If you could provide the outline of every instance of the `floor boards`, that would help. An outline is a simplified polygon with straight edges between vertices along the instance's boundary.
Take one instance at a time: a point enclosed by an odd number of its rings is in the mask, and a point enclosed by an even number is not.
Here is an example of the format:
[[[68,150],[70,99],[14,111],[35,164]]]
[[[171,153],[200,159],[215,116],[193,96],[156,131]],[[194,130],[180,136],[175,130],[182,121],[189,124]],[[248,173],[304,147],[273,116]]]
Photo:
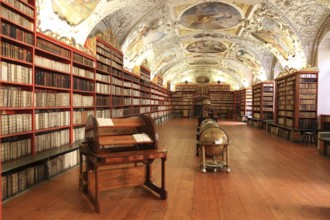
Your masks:
[[[168,191],[168,201],[161,200],[143,187],[131,187],[112,190],[102,194],[102,212],[97,214],[85,196],[78,188],[78,168],[74,168],[38,186],[3,204],[3,219],[13,220],[18,219],[39,220],[54,219],[77,219],[81,220],[94,219],[114,219],[179,220],[191,219],[196,220],[202,219],[215,220],[239,220],[248,219],[252,220],[291,219],[330,219],[330,159],[318,155],[316,146],[307,146],[300,144],[292,143],[272,135],[263,130],[251,127],[239,122],[219,121],[220,126],[224,128],[231,140],[230,149],[230,161],[231,173],[217,172],[200,173],[199,160],[195,155],[196,133],[197,119],[173,119],[157,126],[159,137],[159,146],[168,150],[168,158],[166,162],[166,187]],[[156,184],[160,181],[159,175],[160,161],[156,160],[152,165]]]

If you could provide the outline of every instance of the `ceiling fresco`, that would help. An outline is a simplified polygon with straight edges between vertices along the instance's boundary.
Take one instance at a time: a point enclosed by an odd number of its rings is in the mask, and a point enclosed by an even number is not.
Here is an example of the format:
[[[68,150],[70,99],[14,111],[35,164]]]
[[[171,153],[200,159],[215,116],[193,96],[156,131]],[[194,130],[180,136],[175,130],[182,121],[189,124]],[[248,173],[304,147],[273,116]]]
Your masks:
[[[308,65],[313,63],[313,55],[315,51],[315,42],[323,42],[322,45],[328,45],[330,35],[319,32],[330,31],[325,26],[329,25],[330,1],[326,0],[236,0],[215,1],[207,0],[73,0],[69,1],[61,0],[38,0],[38,30],[44,32],[50,32],[59,39],[70,39],[73,45],[84,45],[92,49],[94,36],[102,35],[113,45],[125,53],[124,67],[132,72],[135,66],[143,64],[148,66],[152,73],[152,77],[162,75],[165,83],[169,82],[174,85],[185,81],[195,83],[197,78],[202,79],[206,77],[211,83],[222,82],[231,84],[233,89],[251,86],[258,81],[272,80],[274,76],[274,68],[278,71],[291,68],[301,69]]]
[[[205,29],[206,30],[218,29],[218,30],[231,28],[237,25],[242,17],[240,13],[237,9],[230,5],[220,2],[204,2],[193,6],[190,8],[185,10],[179,19],[179,24],[188,29],[201,30]]]

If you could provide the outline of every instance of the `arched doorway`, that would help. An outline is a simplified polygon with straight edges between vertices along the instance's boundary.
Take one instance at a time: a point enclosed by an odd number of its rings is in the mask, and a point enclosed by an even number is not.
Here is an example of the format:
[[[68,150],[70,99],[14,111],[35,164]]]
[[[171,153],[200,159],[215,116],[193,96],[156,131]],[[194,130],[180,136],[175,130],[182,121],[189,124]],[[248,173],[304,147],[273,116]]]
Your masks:
[[[205,99],[209,99],[209,96],[205,95],[198,95],[193,97],[193,114],[192,112],[193,117],[200,117],[202,113],[203,107],[203,102]]]

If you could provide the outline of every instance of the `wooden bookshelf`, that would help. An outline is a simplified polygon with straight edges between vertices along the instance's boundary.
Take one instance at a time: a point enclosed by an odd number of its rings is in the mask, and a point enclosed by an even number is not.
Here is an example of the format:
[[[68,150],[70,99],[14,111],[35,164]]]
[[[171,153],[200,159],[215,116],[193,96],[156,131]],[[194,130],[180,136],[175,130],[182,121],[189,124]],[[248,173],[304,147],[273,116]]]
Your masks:
[[[3,184],[2,199],[6,200],[19,193],[33,186],[62,172],[78,163],[77,154],[78,145],[84,138],[85,123],[89,115],[108,118],[137,116],[144,113],[151,114],[156,122],[163,121],[171,116],[171,92],[156,84],[152,85],[150,81],[150,72],[142,77],[123,70],[123,54],[100,39],[97,39],[96,55],[90,55],[41,33],[35,32],[35,1],[22,1],[2,0],[0,4],[2,14],[0,18],[1,26],[0,34],[1,48],[0,61],[1,65],[0,86],[0,115],[1,127],[0,131],[2,171],[2,180]]]
[[[274,123],[270,123],[267,130],[271,133],[282,137],[292,141],[300,141],[301,135],[304,131],[311,131],[317,129],[317,101],[318,79],[318,71],[299,71],[277,78],[275,81],[276,88],[275,93],[275,100]]]
[[[321,114],[320,117],[320,130],[323,131],[330,131],[330,115]]]
[[[234,94],[230,89],[230,85],[228,84],[209,84],[208,87],[208,92],[209,98],[211,102],[211,110],[213,111],[213,115],[216,117],[230,119],[233,117],[234,109]]]
[[[273,119],[273,114],[274,92],[274,83],[272,82],[261,82],[252,86],[252,117],[248,119],[247,123],[252,126],[260,128],[265,128],[265,122],[268,121],[272,121]]]
[[[240,111],[238,117],[239,121],[241,121],[246,122],[248,117],[252,117],[252,89],[250,88],[245,88],[247,89],[243,89],[239,90],[240,94],[239,96],[240,98]]]

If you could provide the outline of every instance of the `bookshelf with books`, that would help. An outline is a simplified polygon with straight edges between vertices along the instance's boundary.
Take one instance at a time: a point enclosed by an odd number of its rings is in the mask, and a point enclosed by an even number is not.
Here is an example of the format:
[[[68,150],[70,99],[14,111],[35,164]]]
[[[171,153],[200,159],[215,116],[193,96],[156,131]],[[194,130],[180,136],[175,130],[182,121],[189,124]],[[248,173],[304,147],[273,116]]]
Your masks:
[[[156,124],[167,120],[172,117],[171,110],[171,95],[170,97],[171,92],[159,85],[154,83],[151,83],[151,108],[152,114],[151,112],[151,117],[155,120]]]
[[[0,87],[0,130],[1,148],[3,192],[3,200],[7,200],[13,196],[57,174],[76,164],[78,144],[84,137],[85,122],[89,115],[108,118],[137,116],[141,114],[151,114],[157,122],[163,121],[171,110],[171,92],[156,84],[152,85],[150,81],[150,72],[143,66],[140,77],[123,70],[123,54],[97,37],[97,52],[95,56],[91,55],[72,47],[49,36],[35,31],[35,1],[6,0],[0,1],[1,13],[1,32],[0,36],[1,48],[0,60],[1,64]],[[74,163],[67,162],[61,163],[62,160],[68,158]],[[32,14],[28,11],[32,9]]]
[[[248,117],[252,117],[252,89],[250,88],[247,88],[239,90],[240,92],[240,112],[238,116],[238,120],[241,121],[246,122]]]
[[[320,116],[320,130],[323,131],[330,131],[330,115],[322,114]]]
[[[193,98],[195,94],[197,94],[198,89],[198,85],[196,84],[178,84],[174,87],[176,91],[172,94],[172,106],[174,117],[188,117],[193,114],[194,107]]]
[[[273,114],[274,92],[274,83],[272,82],[261,82],[252,86],[252,117],[248,119],[247,123],[252,126],[260,128],[265,128],[266,124],[266,122],[269,122],[273,120]]]
[[[230,119],[233,117],[234,109],[234,94],[230,89],[230,85],[228,84],[208,84],[208,95],[211,102],[211,110],[212,110],[215,117],[225,118]]]
[[[151,74],[149,69],[143,66],[141,66],[140,69],[140,97],[141,95],[140,104],[140,113],[143,114],[151,114],[151,89],[150,74]]]
[[[60,53],[59,47],[44,37],[35,33],[35,1],[15,1],[0,1],[2,14],[1,21],[1,54],[0,58],[1,66],[0,91],[1,131],[0,136],[1,140],[2,182],[2,200],[6,200],[42,181],[49,178],[49,160],[76,150],[79,146],[72,144],[70,137],[70,121],[71,111],[70,94],[71,88],[70,59],[71,51],[67,50],[69,57]]]
[[[33,48],[35,41],[35,1],[24,2],[8,0],[0,1],[0,10],[1,14],[0,19],[0,43],[1,47],[0,60],[1,65],[0,84],[0,133],[2,173],[1,183],[2,185],[2,200],[24,190],[26,187],[21,185],[19,188],[15,181],[18,179],[18,175],[13,175],[9,172],[4,172],[7,168],[7,164],[11,161],[18,160],[23,157],[27,157],[33,154],[34,135],[32,123],[34,110],[33,107]],[[7,188],[7,176],[11,184]]]
[[[298,71],[293,73],[278,77],[275,81],[276,86],[275,95],[275,100],[274,123],[267,123],[267,131],[273,134],[294,142],[300,141],[302,133],[306,131],[312,131],[316,129],[317,123],[317,101],[318,79],[318,71]]]
[[[113,47],[101,39],[96,37],[96,103],[96,115],[99,117],[104,117],[108,118],[113,117],[123,117],[123,110],[122,108],[123,104],[121,100],[123,100],[122,96],[123,94],[123,81],[122,64],[123,58],[122,53],[113,48]]]
[[[240,113],[241,103],[241,94],[240,90],[237,90],[233,92],[234,94],[234,108],[233,119],[238,120],[238,117]]]

